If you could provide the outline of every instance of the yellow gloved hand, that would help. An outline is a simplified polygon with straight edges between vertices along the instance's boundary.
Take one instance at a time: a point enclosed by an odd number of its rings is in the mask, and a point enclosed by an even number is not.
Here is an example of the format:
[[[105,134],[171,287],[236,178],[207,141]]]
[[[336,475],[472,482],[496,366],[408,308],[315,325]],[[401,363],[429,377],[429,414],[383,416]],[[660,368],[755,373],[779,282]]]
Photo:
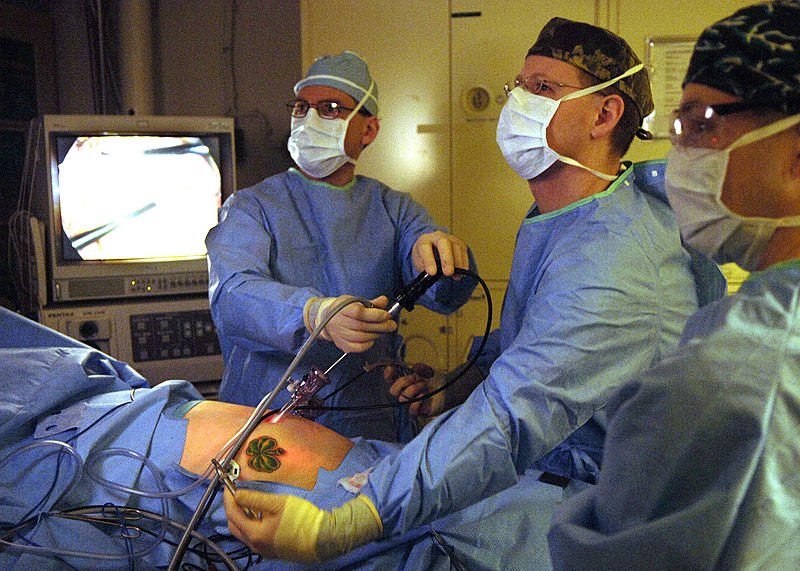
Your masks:
[[[306,500],[290,495],[272,494],[240,488],[235,497],[226,489],[224,499],[229,531],[254,551],[266,557],[310,563],[327,559],[346,553],[359,546],[380,538],[383,530],[381,520],[375,507],[366,496],[359,495],[345,504],[331,511],[321,510]],[[260,520],[247,518],[242,508],[247,508],[262,515]]]

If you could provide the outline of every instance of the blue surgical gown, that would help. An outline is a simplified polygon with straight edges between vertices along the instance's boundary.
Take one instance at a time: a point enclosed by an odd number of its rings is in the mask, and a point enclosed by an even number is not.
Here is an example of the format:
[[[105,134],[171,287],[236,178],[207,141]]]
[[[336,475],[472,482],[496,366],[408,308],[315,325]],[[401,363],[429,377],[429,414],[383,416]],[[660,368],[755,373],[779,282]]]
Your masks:
[[[596,487],[569,500],[558,513],[549,537],[553,565],[559,569],[797,569],[800,565],[800,476],[800,328],[800,261],[775,266],[751,276],[734,295],[702,310],[688,322],[680,350],[667,360],[623,387],[610,403],[610,419],[603,470]]]
[[[397,534],[469,506],[514,485],[522,473],[534,466],[572,478],[593,479],[606,424],[605,405],[613,389],[674,351],[687,318],[698,308],[698,296],[689,253],[682,248],[678,229],[663,192],[663,161],[629,167],[607,190],[548,214],[531,213],[519,230],[499,331],[494,332],[490,345],[498,352],[486,378],[462,405],[436,418],[412,441],[376,465],[363,492],[372,499],[382,517],[386,537]]]
[[[308,179],[294,168],[230,196],[220,212],[220,223],[208,233],[207,244],[210,268],[210,305],[223,350],[226,366],[220,390],[220,400],[254,406],[277,384],[308,335],[303,322],[303,306],[311,297],[350,294],[370,299],[391,293],[418,275],[411,261],[411,250],[419,235],[444,229],[435,225],[426,210],[405,193],[395,191],[375,180],[357,175],[346,187],[337,187]],[[324,403],[336,407],[363,407],[394,403],[379,368],[365,375],[363,366],[393,358],[400,343],[399,335],[384,335],[367,352],[348,355],[331,373],[331,384],[320,393],[323,397],[356,378]],[[406,440],[414,434],[405,408],[352,411],[333,411],[322,414],[316,421],[346,436],[361,436],[390,441]],[[476,284],[473,279],[440,279],[419,302],[439,313],[451,313],[467,301]],[[324,371],[342,355],[333,343],[319,340],[300,363],[293,377],[297,381],[314,366]],[[275,409],[289,400],[288,390],[273,402]]]

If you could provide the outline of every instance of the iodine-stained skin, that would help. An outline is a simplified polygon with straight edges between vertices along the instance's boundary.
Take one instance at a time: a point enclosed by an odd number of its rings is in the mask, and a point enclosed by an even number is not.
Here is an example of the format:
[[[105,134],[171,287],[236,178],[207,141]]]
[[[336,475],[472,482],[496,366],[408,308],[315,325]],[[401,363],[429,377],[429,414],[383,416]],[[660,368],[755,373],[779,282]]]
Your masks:
[[[319,467],[331,471],[336,470],[353,444],[350,440],[314,422],[287,414],[279,423],[263,422],[256,427],[247,443],[239,452],[235,458],[241,469],[239,479],[278,482],[310,490],[315,486]],[[180,466],[185,469],[198,474],[205,472],[212,459],[248,420],[253,409],[249,407],[214,401],[204,401],[193,407],[185,416],[189,421]]]

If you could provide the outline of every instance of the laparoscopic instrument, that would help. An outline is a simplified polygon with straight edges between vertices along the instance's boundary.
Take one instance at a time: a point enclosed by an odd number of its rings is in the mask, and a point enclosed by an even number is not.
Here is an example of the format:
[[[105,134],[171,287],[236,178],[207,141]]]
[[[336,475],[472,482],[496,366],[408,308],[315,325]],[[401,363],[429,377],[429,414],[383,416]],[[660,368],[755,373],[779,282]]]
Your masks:
[[[279,422],[286,414],[293,413],[312,420],[315,418],[315,409],[321,409],[323,402],[315,395],[329,383],[328,374],[350,353],[344,352],[328,369],[323,372],[315,367],[298,382],[291,384],[289,388],[293,391],[292,397],[269,422]],[[419,299],[442,275],[439,259],[436,255],[437,271],[434,275],[422,272],[410,283],[394,291],[394,301],[387,311],[392,319],[396,318],[402,309],[411,311]],[[298,411],[299,406],[307,407]]]
[[[366,307],[374,307],[369,300],[354,296],[345,299],[333,306],[326,316],[317,326],[303,345],[273,390],[262,399],[221,459],[215,461],[209,484],[194,513],[177,547],[168,569],[174,571],[178,569],[192,537],[192,533],[197,527],[220,482],[224,482],[234,490],[232,483],[227,476],[227,469],[247,439],[261,422],[269,413],[268,408],[277,396],[291,381],[291,375],[332,317],[351,303],[360,303]],[[312,403],[316,393],[328,383],[327,375],[348,353],[344,353],[336,362],[324,372],[315,368],[298,383],[294,382],[292,398],[273,418],[276,422],[300,406]],[[388,311],[392,318],[396,317],[402,309],[411,310],[419,299],[442,275],[441,264],[437,255],[437,274],[421,273],[410,283],[394,292],[394,302]],[[249,514],[256,519],[258,514]]]

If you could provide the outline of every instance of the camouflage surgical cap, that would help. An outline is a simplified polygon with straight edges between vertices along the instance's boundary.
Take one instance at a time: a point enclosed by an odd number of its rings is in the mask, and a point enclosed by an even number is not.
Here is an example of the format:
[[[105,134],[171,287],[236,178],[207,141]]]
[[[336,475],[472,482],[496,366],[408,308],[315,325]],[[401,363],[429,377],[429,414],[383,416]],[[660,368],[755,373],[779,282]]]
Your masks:
[[[545,25],[536,41],[528,52],[527,56],[536,55],[562,60],[586,72],[602,82],[617,77],[642,62],[624,39],[605,29],[587,23],[577,22],[562,18],[553,18]],[[613,85],[632,100],[638,110],[640,121],[652,112],[654,107],[649,78],[646,70],[642,70],[622,79]]]

